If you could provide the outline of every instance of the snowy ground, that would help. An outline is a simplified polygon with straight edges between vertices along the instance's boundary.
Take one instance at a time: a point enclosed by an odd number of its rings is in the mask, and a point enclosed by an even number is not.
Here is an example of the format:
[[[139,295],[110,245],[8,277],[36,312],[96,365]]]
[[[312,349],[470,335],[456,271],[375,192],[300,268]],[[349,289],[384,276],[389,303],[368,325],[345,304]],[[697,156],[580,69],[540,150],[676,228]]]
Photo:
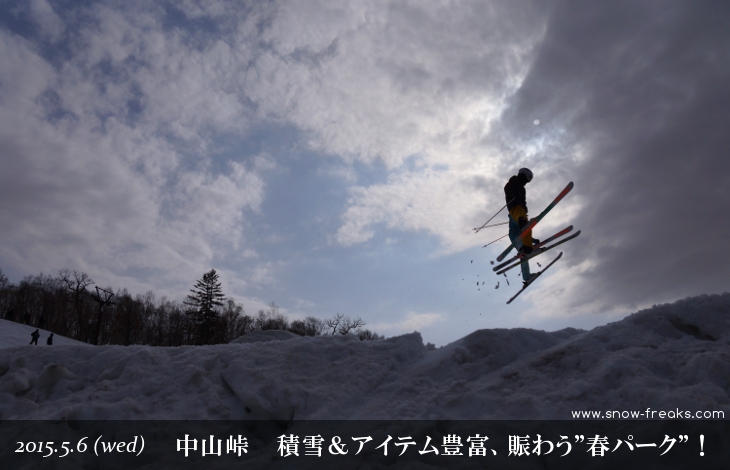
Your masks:
[[[31,338],[31,334],[36,328],[21,324],[5,320],[0,319],[0,348],[6,348],[29,345]],[[40,336],[38,342],[38,347],[49,347],[72,345],[83,345],[86,344],[54,333],[53,346],[49,346],[45,343],[52,332],[43,329],[39,329]]]
[[[588,331],[570,329],[551,333],[526,329],[479,330],[443,348],[427,351],[418,333],[372,342],[361,342],[350,336],[320,337],[299,337],[283,332],[258,333],[226,345],[200,347],[90,346],[56,335],[53,347],[44,344],[48,334],[44,331],[37,347],[28,345],[32,328],[2,320],[0,328],[0,419],[275,419],[279,420],[334,419],[570,419],[572,410],[674,410],[730,412],[730,293],[717,296],[702,296],[644,310],[614,323]]]

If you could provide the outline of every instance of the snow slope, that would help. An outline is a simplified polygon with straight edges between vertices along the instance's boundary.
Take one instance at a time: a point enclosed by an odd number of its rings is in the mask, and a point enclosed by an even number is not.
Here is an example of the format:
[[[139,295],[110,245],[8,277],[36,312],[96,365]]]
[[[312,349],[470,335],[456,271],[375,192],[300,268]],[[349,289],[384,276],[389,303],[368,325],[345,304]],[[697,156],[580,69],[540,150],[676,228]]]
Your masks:
[[[375,342],[361,342],[350,336],[296,337],[285,332],[261,332],[227,345],[168,348],[140,346],[89,346],[58,337],[56,346],[27,346],[32,328],[3,321],[0,330],[0,419],[272,419],[283,420],[320,419],[570,419],[570,410],[690,410],[730,412],[730,294],[695,297],[641,311],[617,322],[588,331],[569,329],[551,333],[527,329],[482,329],[437,350],[426,350],[419,332]]]
[[[31,338],[31,334],[36,328],[26,325],[0,319],[0,348],[4,348],[29,345]],[[38,347],[49,347],[71,345],[85,345],[85,343],[56,334],[54,334],[52,346],[48,346],[46,342],[51,333],[43,329],[39,329],[40,336],[38,342]]]

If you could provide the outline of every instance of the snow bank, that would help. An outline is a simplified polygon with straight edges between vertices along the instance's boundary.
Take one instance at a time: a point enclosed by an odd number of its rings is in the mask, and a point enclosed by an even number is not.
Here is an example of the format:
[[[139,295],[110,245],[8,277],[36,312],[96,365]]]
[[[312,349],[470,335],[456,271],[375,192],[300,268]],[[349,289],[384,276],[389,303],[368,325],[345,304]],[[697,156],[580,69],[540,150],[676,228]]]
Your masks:
[[[697,297],[641,311],[617,322],[589,331],[569,329],[551,333],[527,329],[480,330],[439,349],[427,351],[418,332],[382,341],[362,342],[351,336],[300,337],[282,332],[263,332],[227,345],[170,348],[72,345],[46,346],[28,346],[29,327],[2,322],[0,344],[0,419],[273,419],[285,421],[307,419],[570,419],[571,410],[721,410],[730,413],[730,294]]]
[[[242,343],[249,343],[271,341],[283,341],[300,337],[299,335],[283,330],[269,330],[265,331],[255,331],[235,339],[229,342],[233,344]]]
[[[31,338],[31,334],[37,329],[30,326],[17,323],[10,321],[0,319],[0,349],[4,348],[29,345]],[[48,346],[46,342],[51,333],[43,329],[39,329],[40,336],[38,342],[38,347],[50,347],[70,345],[85,345],[85,343],[55,334],[54,334],[52,346]]]

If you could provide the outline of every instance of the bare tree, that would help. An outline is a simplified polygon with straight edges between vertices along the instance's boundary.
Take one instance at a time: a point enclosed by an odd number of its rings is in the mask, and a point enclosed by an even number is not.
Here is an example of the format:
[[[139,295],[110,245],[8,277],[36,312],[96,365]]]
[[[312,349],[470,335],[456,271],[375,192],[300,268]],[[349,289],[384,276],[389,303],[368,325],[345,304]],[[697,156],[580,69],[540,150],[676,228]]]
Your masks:
[[[337,331],[338,328],[343,321],[345,316],[341,313],[337,313],[330,319],[324,320],[324,323],[327,328],[331,328],[330,335],[334,335]]]
[[[343,335],[347,334],[351,331],[359,329],[367,324],[359,317],[352,319],[346,316],[343,321],[338,328],[338,332]]]
[[[351,331],[359,329],[366,324],[360,317],[353,319],[340,313],[337,313],[330,319],[324,321],[325,326],[329,329],[331,329],[328,334],[333,335],[337,333],[344,335],[349,333]]]
[[[113,305],[116,303],[111,300],[114,294],[109,287],[109,289],[105,289],[95,286],[96,294],[91,296],[93,300],[99,303],[99,308],[95,333],[92,339],[92,344],[98,345],[101,332],[103,312],[104,305]]]
[[[289,327],[289,331],[302,336],[317,336],[322,334],[325,327],[325,322],[315,317],[310,316],[302,320],[296,320],[292,321]]]
[[[254,323],[255,319],[249,315],[245,314],[242,306],[238,304],[232,299],[227,299],[221,315],[220,328],[217,340],[218,342],[227,343],[234,339],[246,334],[252,331],[254,327]]]
[[[89,330],[88,319],[84,317],[83,306],[83,301],[88,295],[87,286],[95,283],[85,272],[71,271],[67,269],[59,270],[59,278],[68,288],[71,292],[75,311],[77,316],[77,326],[79,329],[79,337],[82,341],[87,342],[89,335]]]
[[[273,301],[268,310],[260,310],[254,320],[253,328],[256,330],[284,330],[288,329],[289,325],[288,319],[284,315],[280,313],[279,308]]]
[[[304,320],[306,327],[307,334],[311,336],[315,336],[322,335],[324,331],[325,326],[324,321],[316,317],[308,316]]]
[[[368,329],[359,329],[356,333],[357,336],[359,340],[364,341],[371,341],[383,339],[383,337],[374,332],[372,332]]]
[[[290,323],[288,330],[289,331],[298,335],[303,336],[307,336],[306,331],[306,327],[305,323],[301,320],[295,320]]]
[[[9,316],[10,308],[10,300],[12,296],[12,286],[8,279],[2,272],[0,269],[0,318],[7,317]]]
[[[166,320],[166,345],[171,346],[179,346],[191,343],[187,340],[191,328],[191,324],[188,315],[186,315],[183,304],[177,302],[165,301],[159,308],[161,312]]]
[[[114,320],[112,328],[115,340],[113,344],[121,344],[126,346],[141,343],[144,333],[145,321],[140,303],[137,301],[125,290],[116,293],[117,301],[114,311]]]

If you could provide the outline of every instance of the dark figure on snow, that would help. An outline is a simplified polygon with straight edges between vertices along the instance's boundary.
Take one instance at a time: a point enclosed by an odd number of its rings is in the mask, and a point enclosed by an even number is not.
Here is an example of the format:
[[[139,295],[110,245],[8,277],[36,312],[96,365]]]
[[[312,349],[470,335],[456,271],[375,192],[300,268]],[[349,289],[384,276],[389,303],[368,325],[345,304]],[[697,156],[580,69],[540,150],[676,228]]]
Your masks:
[[[37,345],[38,340],[40,336],[39,330],[37,329],[32,333],[31,334],[32,339],[31,342],[28,344],[33,344]]]
[[[509,213],[509,239],[514,242],[529,221],[527,216],[528,210],[526,202],[526,194],[525,185],[531,181],[533,177],[532,172],[527,168],[521,168],[517,175],[511,177],[504,188],[507,205]],[[529,255],[533,250],[533,243],[539,243],[539,240],[534,239],[530,230],[522,239],[515,244],[520,254]],[[532,276],[528,261],[523,261],[521,264],[523,282],[528,282]]]
[[[47,345],[52,345],[53,343],[53,333],[51,333],[47,340]]]

